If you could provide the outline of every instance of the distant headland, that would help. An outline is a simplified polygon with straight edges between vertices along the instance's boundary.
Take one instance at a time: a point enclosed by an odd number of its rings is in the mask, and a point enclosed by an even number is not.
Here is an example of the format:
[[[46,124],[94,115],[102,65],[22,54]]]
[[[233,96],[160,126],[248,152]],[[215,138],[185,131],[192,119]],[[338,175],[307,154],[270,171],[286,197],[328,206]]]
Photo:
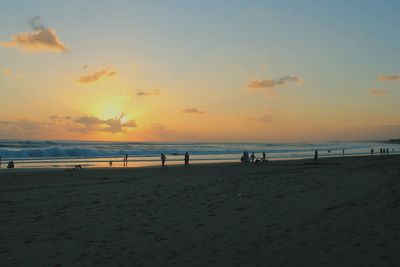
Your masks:
[[[391,139],[384,142],[388,143],[399,144],[400,144],[400,139]]]

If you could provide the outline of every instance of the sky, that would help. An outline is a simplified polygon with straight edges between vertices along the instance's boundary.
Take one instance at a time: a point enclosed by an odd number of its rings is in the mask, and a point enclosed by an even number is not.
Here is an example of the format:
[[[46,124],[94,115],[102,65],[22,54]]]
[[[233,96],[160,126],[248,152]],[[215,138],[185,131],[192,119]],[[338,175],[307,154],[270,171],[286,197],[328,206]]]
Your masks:
[[[340,140],[360,140],[400,138],[400,30],[399,1],[312,0],[238,1],[233,0],[175,1],[88,0],[84,1],[2,0],[0,14],[0,139],[13,139],[147,141],[279,142],[314,142]]]

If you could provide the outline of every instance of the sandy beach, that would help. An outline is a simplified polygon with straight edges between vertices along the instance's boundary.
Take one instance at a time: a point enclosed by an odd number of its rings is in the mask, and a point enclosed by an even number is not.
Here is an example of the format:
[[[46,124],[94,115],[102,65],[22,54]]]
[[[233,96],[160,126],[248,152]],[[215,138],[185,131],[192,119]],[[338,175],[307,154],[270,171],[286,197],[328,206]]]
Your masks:
[[[82,171],[50,170],[0,170],[0,266],[247,266],[400,266],[400,155],[352,157],[321,159],[319,163],[308,160],[286,161],[274,161],[267,165],[235,164],[220,164],[194,165],[186,169],[181,166],[171,166],[163,172],[159,167],[86,169]]]

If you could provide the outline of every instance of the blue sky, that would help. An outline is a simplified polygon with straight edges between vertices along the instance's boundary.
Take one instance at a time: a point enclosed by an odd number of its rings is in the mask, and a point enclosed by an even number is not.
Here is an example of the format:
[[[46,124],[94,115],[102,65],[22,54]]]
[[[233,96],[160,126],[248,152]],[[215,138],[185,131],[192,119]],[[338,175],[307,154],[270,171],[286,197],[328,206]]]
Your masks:
[[[135,116],[135,109],[121,107],[121,112],[130,113],[140,125],[160,124],[174,131],[199,131],[191,124],[193,119],[177,119],[173,124],[157,120],[158,108],[182,110],[186,107],[183,102],[181,108],[177,99],[183,95],[188,106],[206,110],[216,127],[230,115],[239,114],[248,118],[266,111],[272,118],[270,123],[249,125],[240,121],[237,127],[257,132],[266,130],[275,134],[269,136],[255,135],[251,138],[279,140],[281,131],[301,131],[301,125],[291,128],[287,125],[297,125],[301,119],[310,123],[310,129],[321,127],[330,128],[327,132],[317,133],[322,138],[363,138],[390,137],[400,133],[394,125],[400,124],[398,101],[400,96],[400,81],[379,81],[379,75],[399,75],[400,20],[398,14],[400,1],[293,1],[39,1],[3,1],[0,13],[0,41],[6,41],[19,32],[32,32],[29,21],[39,15],[43,25],[53,29],[70,50],[66,53],[25,53],[16,48],[0,47],[0,69],[8,69],[23,76],[23,81],[0,78],[3,93],[10,97],[2,103],[3,111],[17,102],[43,100],[40,112],[33,104],[0,119],[8,121],[23,119],[38,122],[53,114],[81,116],[86,115],[101,116],[83,107],[83,103],[60,104],[56,99],[59,95],[71,100],[76,93],[88,98],[94,91],[105,97],[108,93],[124,97],[136,90],[160,90],[160,97],[152,102],[133,99],[134,104],[144,117]],[[106,67],[118,70],[118,78],[98,84],[89,94],[73,81],[86,72],[94,72]],[[298,77],[302,84],[290,83],[274,90],[275,96],[248,92],[247,85],[253,80],[275,80],[287,75]],[[220,139],[224,134],[223,129],[209,130],[198,139]],[[239,131],[238,135],[228,137],[235,140],[248,137],[233,126],[229,131]],[[304,132],[301,139],[313,139],[315,130],[310,133]],[[118,138],[136,139],[137,135],[133,132]],[[370,89],[377,89],[382,95],[369,95]],[[353,133],[345,136],[335,135],[339,130]],[[296,140],[295,135],[286,134],[283,139]],[[197,116],[200,125],[210,120]],[[388,125],[392,127],[380,133],[377,129]],[[29,137],[31,133],[20,130],[19,135]],[[341,120],[355,123],[341,125]]]

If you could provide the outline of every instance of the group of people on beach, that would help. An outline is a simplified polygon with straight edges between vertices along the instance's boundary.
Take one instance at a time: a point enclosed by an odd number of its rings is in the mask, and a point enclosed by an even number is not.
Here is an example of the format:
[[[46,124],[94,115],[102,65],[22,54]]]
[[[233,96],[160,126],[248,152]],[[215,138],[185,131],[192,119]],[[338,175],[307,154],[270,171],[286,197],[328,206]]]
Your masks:
[[[380,148],[380,154],[389,154],[389,148]],[[395,152],[394,148],[393,147],[392,152]]]
[[[188,152],[187,151],[184,155],[184,166],[186,167],[190,167],[189,160],[190,160],[190,156]],[[161,163],[161,168],[164,169],[168,167],[165,165],[167,158],[163,152],[160,157]],[[123,159],[123,166],[126,167],[128,166],[128,154],[125,154],[124,158]],[[112,161],[109,161],[109,167],[112,167],[113,163]]]
[[[249,157],[249,153],[248,151],[244,151],[243,154],[240,159],[242,163],[247,163],[249,162],[259,164],[259,163],[263,163],[267,162],[266,157],[266,153],[264,152],[263,151],[262,156],[263,157],[259,158],[256,157],[254,151]]]
[[[190,167],[189,160],[190,160],[190,156],[188,152],[185,152],[184,157],[184,166],[186,167]],[[162,165],[161,168],[163,169],[168,168],[165,165],[166,159],[167,161],[167,158],[164,153],[162,153],[160,158],[161,160]]]
[[[246,163],[253,163],[257,164],[262,163],[267,163],[268,161],[266,158],[266,154],[267,153],[263,152],[261,157],[259,158],[256,157],[254,152],[252,152],[250,156],[249,151],[244,151],[240,159],[241,162]],[[161,168],[163,169],[167,168],[165,164],[167,159],[166,155],[163,152],[160,157],[161,163]],[[185,152],[184,157],[184,166],[186,167],[190,167],[189,160],[190,160],[190,156],[188,152]],[[381,155],[389,154],[389,148],[380,148],[380,150],[379,151]],[[128,166],[128,154],[125,154],[125,155],[122,161],[123,161],[123,166],[126,167]],[[7,168],[14,168],[14,161],[10,160],[7,165]],[[314,157],[314,161],[318,161],[318,150],[315,150]],[[373,148],[370,151],[371,155],[374,155],[375,152]],[[109,161],[109,166],[112,167],[113,163],[112,161]],[[1,155],[0,158],[0,169],[1,167],[2,161]],[[393,148],[391,149],[392,153],[395,153],[395,149]],[[343,155],[345,154],[344,148],[342,151]],[[82,169],[81,165],[76,165],[79,166],[81,170]],[[332,151],[328,150],[328,154]]]

